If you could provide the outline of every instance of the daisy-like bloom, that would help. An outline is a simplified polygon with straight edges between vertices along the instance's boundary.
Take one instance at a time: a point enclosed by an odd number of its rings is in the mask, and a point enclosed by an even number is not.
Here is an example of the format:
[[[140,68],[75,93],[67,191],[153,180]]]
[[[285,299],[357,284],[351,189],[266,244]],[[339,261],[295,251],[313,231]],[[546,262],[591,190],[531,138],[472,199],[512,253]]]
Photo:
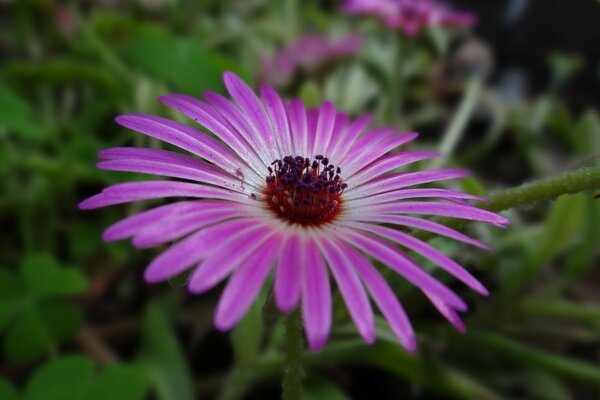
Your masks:
[[[469,26],[475,24],[476,18],[472,13],[456,11],[446,4],[436,0],[346,0],[343,6],[344,11],[351,14],[370,14],[380,19],[389,29],[396,30],[400,29],[409,36],[415,35],[423,29],[434,26]]]
[[[440,224],[411,214],[454,217],[502,226],[509,222],[499,215],[476,208],[466,201],[480,199],[468,194],[441,188],[413,188],[417,185],[466,176],[465,171],[452,169],[396,173],[397,168],[436,156],[432,151],[393,151],[418,136],[414,133],[399,134],[393,129],[366,130],[371,118],[365,116],[352,121],[327,101],[318,109],[307,109],[299,99],[286,104],[272,88],[263,86],[258,97],[239,77],[227,72],[223,78],[232,100],[215,93],[205,93],[205,102],[179,93],[159,98],[161,102],[199,123],[205,131],[161,117],[137,114],[117,116],[118,124],[192,153],[188,154],[152,148],[119,147],[100,151],[100,169],[160,175],[178,179],[141,181],[113,185],[79,204],[83,210],[137,201],[175,197],[179,200],[126,218],[106,229],[104,240],[132,239],[134,246],[143,248],[177,242],[158,255],[145,270],[146,282],[160,282],[190,270],[188,289],[195,294],[206,292],[229,277],[217,307],[214,322],[219,330],[229,330],[243,317],[273,270],[275,304],[283,314],[301,306],[306,337],[311,349],[321,349],[329,336],[332,320],[331,281],[335,281],[360,335],[369,343],[375,339],[374,316],[369,297],[379,309],[402,344],[411,351],[415,348],[414,332],[402,306],[372,261],[379,261],[420,289],[443,315],[460,330],[464,329],[456,311],[466,311],[466,303],[454,292],[423,269],[408,255],[408,250],[420,254],[479,293],[488,294],[485,288],[465,269],[439,251],[409,233],[413,230],[425,230],[482,248],[486,245]]]
[[[285,87],[291,83],[295,75],[299,73],[312,74],[316,72],[321,68],[335,61],[354,55],[359,51],[362,41],[359,35],[353,34],[334,40],[320,35],[310,34],[298,39],[289,46],[276,52],[272,58],[262,58],[259,75],[259,81],[278,87]]]

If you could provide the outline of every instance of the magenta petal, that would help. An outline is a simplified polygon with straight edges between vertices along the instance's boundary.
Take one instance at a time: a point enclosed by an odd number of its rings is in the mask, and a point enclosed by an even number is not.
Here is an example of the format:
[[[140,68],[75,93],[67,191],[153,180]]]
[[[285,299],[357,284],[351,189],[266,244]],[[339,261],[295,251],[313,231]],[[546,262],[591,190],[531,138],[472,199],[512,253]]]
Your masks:
[[[199,209],[200,210],[215,202],[197,200],[195,201],[182,201],[157,207],[126,218],[112,225],[106,229],[103,235],[103,239],[107,241],[120,240],[125,239],[134,235],[141,230],[156,223],[160,223],[168,218]]]
[[[346,256],[334,245],[329,241],[320,243],[325,257],[336,280],[344,301],[355,324],[360,334],[367,343],[372,343],[375,338],[374,316],[365,290],[353,266]]]
[[[285,106],[281,98],[275,90],[268,86],[263,86],[261,89],[261,93],[266,110],[273,125],[273,129],[276,134],[276,138],[278,143],[278,147],[281,154],[290,155],[294,154],[292,138],[291,137]]]
[[[288,118],[290,125],[291,133],[294,149],[294,154],[311,156],[308,153],[308,144],[307,121],[306,110],[303,103],[299,100],[296,99],[291,101],[288,107]]]
[[[193,97],[181,94],[172,94],[172,95],[158,97],[162,103],[171,107],[189,117],[219,137],[240,156],[252,166],[257,173],[262,173],[261,163],[254,160],[257,155],[253,149],[254,146],[247,142],[235,129],[231,129],[227,126],[227,122],[218,118],[219,114],[209,105]]]
[[[346,176],[351,176],[355,173],[369,164],[375,161],[384,155],[402,145],[412,140],[419,135],[415,133],[408,133],[399,135],[393,134],[394,130],[384,129],[377,134],[372,133],[361,138],[362,140],[357,141],[350,152],[346,156],[340,164],[344,164],[344,172]],[[380,140],[375,141],[370,144],[362,144],[362,142],[371,136],[381,136]]]
[[[358,273],[372,297],[386,319],[389,323],[392,330],[404,347],[411,352],[416,350],[416,342],[413,329],[409,319],[397,298],[383,277],[377,270],[365,257],[348,245],[342,244],[342,250]]]
[[[374,195],[353,200],[348,206],[351,208],[361,208],[367,205],[373,205],[392,202],[409,198],[425,198],[430,197],[448,199],[456,198],[470,200],[485,201],[485,198],[461,192],[444,189],[428,188],[420,188],[418,189],[403,189]]]
[[[272,132],[268,117],[261,102],[256,95],[247,84],[234,74],[227,71],[224,75],[224,81],[227,89],[240,108],[243,116],[253,129],[253,132],[259,140],[263,147],[271,156],[273,160],[277,158],[277,143]]]
[[[447,237],[478,247],[485,250],[489,250],[489,246],[457,231],[435,222],[419,218],[406,216],[392,215],[373,215],[362,218],[358,217],[354,220],[366,222],[374,222],[386,224],[393,224],[405,226],[438,234]]]
[[[244,183],[240,178],[227,174],[211,165],[205,162],[173,152],[156,149],[130,148],[114,148],[101,151],[98,156],[111,159],[97,163],[97,167],[102,169],[109,170],[144,173],[193,180],[214,185],[241,192],[245,191]]]
[[[217,308],[214,322],[217,329],[224,331],[231,329],[243,316],[247,311],[259,293],[268,275],[274,260],[279,244],[279,239],[276,237],[259,249],[247,259],[242,264],[229,281],[219,301]]]
[[[425,293],[435,307],[459,332],[464,333],[466,332],[466,328],[459,315],[454,309],[434,295],[426,292]]]
[[[274,235],[274,231],[270,228],[260,225],[256,225],[244,231],[238,232],[233,231],[226,241],[215,244],[205,261],[201,263],[191,276],[189,281],[188,288],[191,293],[198,294],[202,293],[212,288],[223,280],[230,272],[234,270],[242,263],[264,243]]]
[[[374,257],[402,276],[414,285],[428,292],[433,293],[443,300],[457,309],[466,309],[467,305],[460,297],[417,265],[413,260],[401,251],[388,243],[369,234],[364,232],[359,233],[346,229],[340,239],[344,240],[349,244]]]
[[[358,228],[381,236],[396,242],[428,259],[455,277],[480,294],[487,295],[488,291],[478,280],[465,269],[457,263],[433,247],[426,243],[402,232],[377,225],[369,223],[352,223],[350,228]]]
[[[326,266],[315,244],[310,242],[306,246],[306,263],[302,269],[302,312],[307,340],[311,350],[315,351],[320,350],[325,344],[330,334],[332,319],[332,309],[329,279]]]
[[[469,175],[468,171],[448,169],[450,170],[433,170],[413,172],[389,174],[355,188],[349,188],[346,196],[346,200],[360,198],[393,191],[407,187],[421,184],[445,180],[463,178]]]
[[[230,219],[243,217],[247,215],[246,210],[236,209],[230,205],[226,205],[229,207],[204,210],[198,212],[188,213],[175,218],[170,218],[160,223],[154,224],[136,234],[133,240],[134,247],[142,248],[151,247],[176,240],[190,233],[205,227],[211,225]]]
[[[301,273],[305,260],[305,245],[303,240],[296,235],[291,235],[283,244],[280,252],[276,271],[274,287],[275,301],[278,309],[284,313],[288,313],[296,307],[300,298],[301,288]]]
[[[228,172],[235,175],[238,168],[243,171],[248,169],[244,162],[237,156],[232,154],[221,142],[198,130],[192,128],[184,124],[154,116],[138,114],[131,114],[117,117],[116,122],[125,127],[155,138],[191,152],[215,164],[224,169]]]
[[[367,210],[366,214],[397,213],[404,213],[441,216],[484,222],[500,227],[504,227],[510,223],[507,219],[497,214],[471,206],[434,202],[397,202],[372,206]]]
[[[79,204],[80,209],[91,209],[131,202],[171,197],[186,197],[207,198],[238,201],[238,202],[247,199],[247,197],[239,194],[214,187],[205,186],[193,183],[168,181],[146,181],[142,182],[132,182],[116,184],[106,188],[100,193],[85,200]]]
[[[343,157],[352,146],[359,136],[371,122],[373,118],[369,115],[363,116],[357,119],[349,125],[341,129],[334,129],[326,154],[330,156],[333,161],[340,163],[343,159]]]
[[[327,148],[331,139],[333,127],[334,127],[336,119],[336,110],[332,103],[326,100],[321,107],[320,110],[315,131],[315,139],[313,151],[313,155],[322,154]],[[326,153],[325,156],[329,156]]]
[[[358,172],[352,175],[346,175],[345,181],[350,185],[357,185],[363,182],[369,181],[400,167],[414,162],[433,158],[439,156],[439,152],[425,151],[407,151],[403,152],[393,153],[382,157],[362,169]]]
[[[171,278],[188,269],[205,257],[217,246],[227,242],[233,235],[234,238],[236,234],[246,234],[257,229],[255,220],[244,219],[246,220],[234,220],[210,227],[195,233],[170,247],[157,256],[149,265],[145,270],[144,277],[147,282],[158,282]]]
[[[257,153],[259,160],[266,167],[272,158],[272,154],[264,146],[258,137],[254,133],[254,129],[246,119],[242,115],[239,109],[231,102],[220,94],[211,92],[205,92],[204,96],[214,110],[216,115],[220,115],[223,120],[223,124],[225,124],[233,130],[237,132],[238,135],[246,140],[251,148]]]

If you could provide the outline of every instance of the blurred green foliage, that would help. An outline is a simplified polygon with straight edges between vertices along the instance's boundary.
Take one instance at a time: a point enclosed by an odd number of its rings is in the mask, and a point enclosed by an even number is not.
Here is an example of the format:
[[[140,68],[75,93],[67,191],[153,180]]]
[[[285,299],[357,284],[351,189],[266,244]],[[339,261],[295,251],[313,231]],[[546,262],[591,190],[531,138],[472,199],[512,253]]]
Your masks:
[[[157,142],[117,127],[112,118],[122,112],[154,113],[185,120],[155,102],[156,96],[175,90],[197,96],[207,90],[223,92],[221,72],[231,69],[253,83],[258,74],[259,60],[309,30],[335,36],[355,30],[366,40],[360,54],[281,91],[288,97],[298,96],[312,106],[328,98],[349,114],[373,113],[378,123],[388,123],[395,79],[401,79],[403,112],[398,126],[423,132],[419,147],[436,148],[450,135],[448,127],[461,108],[443,164],[471,168],[475,175],[461,183],[466,191],[484,196],[506,187],[582,167],[597,167],[600,153],[600,117],[594,107],[573,107],[561,92],[588,59],[556,54],[549,59],[547,87],[531,95],[519,87],[504,88],[469,71],[490,61],[483,56],[467,68],[456,59],[460,49],[477,39],[474,33],[436,29],[403,44],[401,65],[394,62],[396,36],[369,19],[350,19],[329,3],[268,0],[244,1],[119,1],[57,2],[46,0],[23,0],[0,4],[4,17],[0,34],[3,62],[0,66],[0,315],[0,400],[146,399],[183,400],[198,398],[277,398],[283,368],[284,327],[268,292],[229,336],[211,331],[214,297],[187,298],[181,285],[148,287],[141,282],[142,269],[153,251],[132,251],[128,244],[102,244],[101,232],[109,224],[141,209],[139,204],[86,214],[77,210],[76,204],[108,183],[139,178],[96,170],[96,152],[105,147],[129,145],[157,147]],[[486,253],[436,239],[436,245],[467,267],[492,289],[492,297],[481,299],[458,287],[472,308],[465,318],[470,332],[459,336],[433,312],[418,291],[393,275],[389,280],[405,306],[419,335],[419,353],[405,353],[383,322],[378,319],[378,341],[371,347],[360,342],[338,295],[335,299],[335,326],[331,341],[321,353],[303,353],[306,399],[394,398],[519,399],[563,400],[599,397],[600,306],[597,291],[599,283],[600,201],[591,199],[595,193],[585,192],[506,211],[513,223],[505,232],[477,225],[460,228],[491,244],[494,252]],[[482,85],[472,106],[460,107],[462,94],[474,78]],[[156,300],[166,293],[177,298],[167,306]],[[431,268],[440,279],[448,278]]]

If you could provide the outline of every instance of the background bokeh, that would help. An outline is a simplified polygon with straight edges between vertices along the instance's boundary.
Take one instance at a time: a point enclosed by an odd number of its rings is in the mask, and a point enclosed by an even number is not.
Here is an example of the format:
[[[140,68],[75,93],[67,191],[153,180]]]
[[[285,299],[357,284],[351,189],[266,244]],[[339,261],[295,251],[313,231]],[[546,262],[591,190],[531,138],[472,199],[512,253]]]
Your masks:
[[[455,0],[454,6],[474,12],[480,20],[474,28],[433,28],[404,41],[400,63],[393,60],[398,33],[387,31],[376,19],[342,14],[338,1],[294,0],[89,0],[85,1],[1,0],[0,11],[0,400],[141,399],[176,400],[203,399],[279,399],[282,368],[282,319],[270,306],[268,292],[232,334],[213,330],[212,312],[220,289],[198,298],[186,294],[184,278],[152,286],[142,281],[144,265],[160,250],[133,250],[128,242],[103,243],[102,229],[145,206],[138,204],[82,213],[76,204],[108,184],[143,176],[96,170],[96,151],[106,147],[130,145],[159,146],[157,142],[116,126],[112,118],[126,112],[151,113],[187,121],[156,102],[156,96],[175,91],[197,96],[207,90],[223,92],[221,73],[231,69],[256,87],[260,80],[263,61],[308,32],[337,38],[358,31],[364,40],[360,52],[298,76],[277,88],[288,98],[299,97],[314,107],[327,98],[352,116],[373,112],[377,122],[420,132],[419,148],[445,150],[437,166],[466,167],[474,172],[460,189],[483,195],[530,181],[597,164],[600,153],[599,85],[600,75],[600,3],[590,0]],[[505,211],[513,223],[506,231],[471,225],[462,228],[492,245],[491,253],[467,249],[448,240],[434,239],[435,245],[473,271],[491,290],[491,297],[482,298],[449,281],[470,304],[465,335],[455,332],[416,291],[398,279],[391,281],[418,332],[419,352],[408,355],[382,323],[378,325],[378,341],[372,346],[361,344],[339,299],[335,304],[333,338],[322,353],[305,353],[305,399],[497,399],[584,400],[600,398],[600,200],[593,198],[600,190],[565,196]],[[389,116],[393,76],[402,78],[402,111]]]

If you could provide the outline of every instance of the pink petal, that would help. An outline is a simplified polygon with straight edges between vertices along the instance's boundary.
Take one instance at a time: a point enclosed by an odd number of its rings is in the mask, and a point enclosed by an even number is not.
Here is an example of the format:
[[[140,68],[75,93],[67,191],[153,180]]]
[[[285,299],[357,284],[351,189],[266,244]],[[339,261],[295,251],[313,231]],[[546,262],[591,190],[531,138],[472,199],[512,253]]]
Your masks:
[[[375,338],[374,316],[365,290],[355,270],[351,267],[352,263],[338,248],[329,241],[323,241],[320,245],[323,251],[323,254],[337,283],[345,303],[354,322],[360,334],[367,343],[372,343]]]
[[[472,275],[468,271],[448,257],[430,245],[407,234],[381,226],[369,223],[348,223],[350,228],[361,229],[378,235],[398,243],[407,248],[414,251],[419,254],[428,259],[458,279],[477,292],[484,295],[488,295],[487,289]]]
[[[100,152],[99,157],[110,158],[106,161],[102,161],[97,164],[98,168],[109,170],[144,173],[193,180],[223,187],[237,191],[244,191],[244,183],[240,178],[230,175],[206,162],[169,151],[155,149],[133,148],[112,148]]]
[[[435,222],[423,219],[408,216],[390,215],[384,214],[386,215],[374,215],[355,219],[365,222],[374,222],[386,224],[396,224],[434,233],[460,241],[481,248],[485,250],[489,250],[489,246],[481,242],[471,238],[457,231]]]
[[[361,214],[365,217],[373,214],[377,215],[391,213],[404,213],[441,216],[484,222],[497,226],[504,227],[510,223],[507,219],[497,214],[471,206],[434,202],[407,202],[388,203],[377,205],[370,207],[365,207],[365,213]]]
[[[413,172],[389,174],[357,187],[349,187],[345,195],[345,200],[353,199],[372,196],[377,194],[389,192],[415,185],[445,180],[463,178],[469,175],[468,171],[460,170],[451,170],[433,170]]]
[[[326,155],[330,156],[334,163],[338,163],[342,161],[344,155],[353,145],[356,140],[367,126],[370,124],[373,118],[369,115],[363,116],[357,119],[349,125],[341,129],[334,129],[332,136]]]
[[[273,160],[277,158],[277,144],[270,126],[268,117],[260,101],[252,89],[236,75],[227,71],[224,75],[224,83],[232,97],[241,109],[242,115],[253,129],[253,132],[259,140],[263,147],[271,156]]]
[[[212,288],[223,280],[230,272],[234,270],[263,244],[269,240],[275,233],[272,228],[261,225],[256,226],[256,222],[254,227],[244,232],[232,232],[230,237],[222,243],[216,243],[208,256],[193,273],[190,279],[188,287],[191,293],[198,294],[202,293]]]
[[[430,293],[425,292],[425,293],[435,307],[459,332],[464,333],[466,332],[466,328],[461,319],[458,313],[451,307],[440,299],[434,295]]]
[[[447,199],[453,198],[482,201],[485,201],[485,198],[480,197],[461,192],[444,189],[431,188],[419,188],[417,189],[403,189],[390,192],[382,193],[367,197],[363,197],[358,199],[354,199],[351,203],[346,206],[349,208],[361,208],[367,205],[372,205],[393,202],[399,200],[410,198],[437,197]]]
[[[259,293],[269,273],[279,246],[278,238],[274,238],[259,249],[247,259],[242,264],[229,281],[218,303],[215,318],[215,325],[218,330],[225,331],[231,329],[243,316],[247,311]]]
[[[308,144],[307,121],[306,110],[302,101],[295,99],[290,102],[290,103],[287,109],[294,149],[294,154],[306,156],[310,156],[308,152]]]
[[[439,156],[439,152],[423,151],[405,151],[390,154],[382,157],[362,169],[353,175],[347,175],[345,180],[350,186],[355,185],[360,185],[361,183],[369,181],[400,167],[415,162],[433,158]]]
[[[222,189],[214,187],[205,186],[193,183],[168,181],[143,181],[141,182],[130,182],[117,184],[107,187],[100,193],[85,200],[79,204],[79,209],[91,209],[130,202],[171,197],[186,197],[207,198],[236,201],[241,202],[247,200],[247,196],[242,195]]]
[[[363,256],[351,247],[342,243],[342,250],[358,273],[372,297],[386,319],[389,323],[392,330],[404,347],[411,352],[416,350],[416,342],[413,329],[406,313],[395,295],[383,277],[371,263]]]
[[[105,230],[103,237],[104,241],[122,240],[134,235],[141,230],[156,223],[160,223],[168,219],[172,216],[177,216],[195,210],[201,210],[205,208],[209,208],[214,202],[199,200],[194,201],[183,201],[160,206],[128,217],[112,225]],[[218,202],[219,206],[223,203]]]
[[[316,129],[314,147],[312,153],[314,155],[319,154],[323,154],[327,148],[331,139],[333,127],[334,127],[336,119],[336,110],[332,103],[326,100],[320,108]]]
[[[193,97],[181,94],[171,94],[173,95],[159,97],[159,100],[164,104],[180,112],[189,117],[216,135],[235,151],[241,158],[249,163],[258,174],[263,172],[263,166],[258,159],[258,155],[254,150],[254,146],[245,140],[245,138],[237,131],[228,127],[226,121],[221,121],[215,117],[219,115],[211,106]]]
[[[467,307],[463,300],[451,290],[430,275],[420,267],[409,257],[401,251],[384,241],[365,232],[357,232],[346,229],[343,233],[338,235],[340,239],[381,261],[385,265],[398,273],[418,288],[435,294],[449,304],[458,309],[466,309]]]
[[[247,210],[239,209],[227,205],[221,209],[216,208],[193,213],[188,213],[175,218],[170,218],[160,223],[156,223],[149,227],[142,230],[136,234],[133,240],[134,247],[143,248],[151,247],[176,240],[190,233],[210,225],[222,222],[229,219],[243,217],[247,215]]]
[[[238,170],[249,174],[248,167],[241,159],[234,155],[219,141],[202,132],[180,123],[163,118],[154,116],[138,114],[131,114],[116,117],[116,122],[125,127],[163,141],[191,152],[219,166],[231,174],[235,175]]]
[[[256,220],[244,219],[246,220],[234,220],[210,227],[195,233],[170,247],[157,256],[149,265],[146,269],[144,275],[146,281],[150,283],[165,280],[177,275],[182,272],[191,267],[201,259],[206,257],[218,246],[242,235],[246,237],[250,235],[260,227],[256,225]]]
[[[300,298],[301,288],[301,272],[305,261],[306,253],[304,240],[296,235],[290,235],[283,244],[280,252],[276,271],[274,287],[275,301],[278,309],[284,313],[289,313],[296,307]]]
[[[308,242],[306,249],[306,263],[302,269],[302,312],[307,340],[311,350],[315,351],[319,350],[325,345],[330,333],[332,318],[332,310],[331,297],[328,273],[323,259],[314,243]]]
[[[261,86],[261,92],[262,98],[268,115],[273,125],[273,130],[276,134],[275,137],[278,143],[280,154],[289,155],[294,154],[293,148],[293,144],[290,132],[285,106],[281,98],[274,89],[268,86]]]

